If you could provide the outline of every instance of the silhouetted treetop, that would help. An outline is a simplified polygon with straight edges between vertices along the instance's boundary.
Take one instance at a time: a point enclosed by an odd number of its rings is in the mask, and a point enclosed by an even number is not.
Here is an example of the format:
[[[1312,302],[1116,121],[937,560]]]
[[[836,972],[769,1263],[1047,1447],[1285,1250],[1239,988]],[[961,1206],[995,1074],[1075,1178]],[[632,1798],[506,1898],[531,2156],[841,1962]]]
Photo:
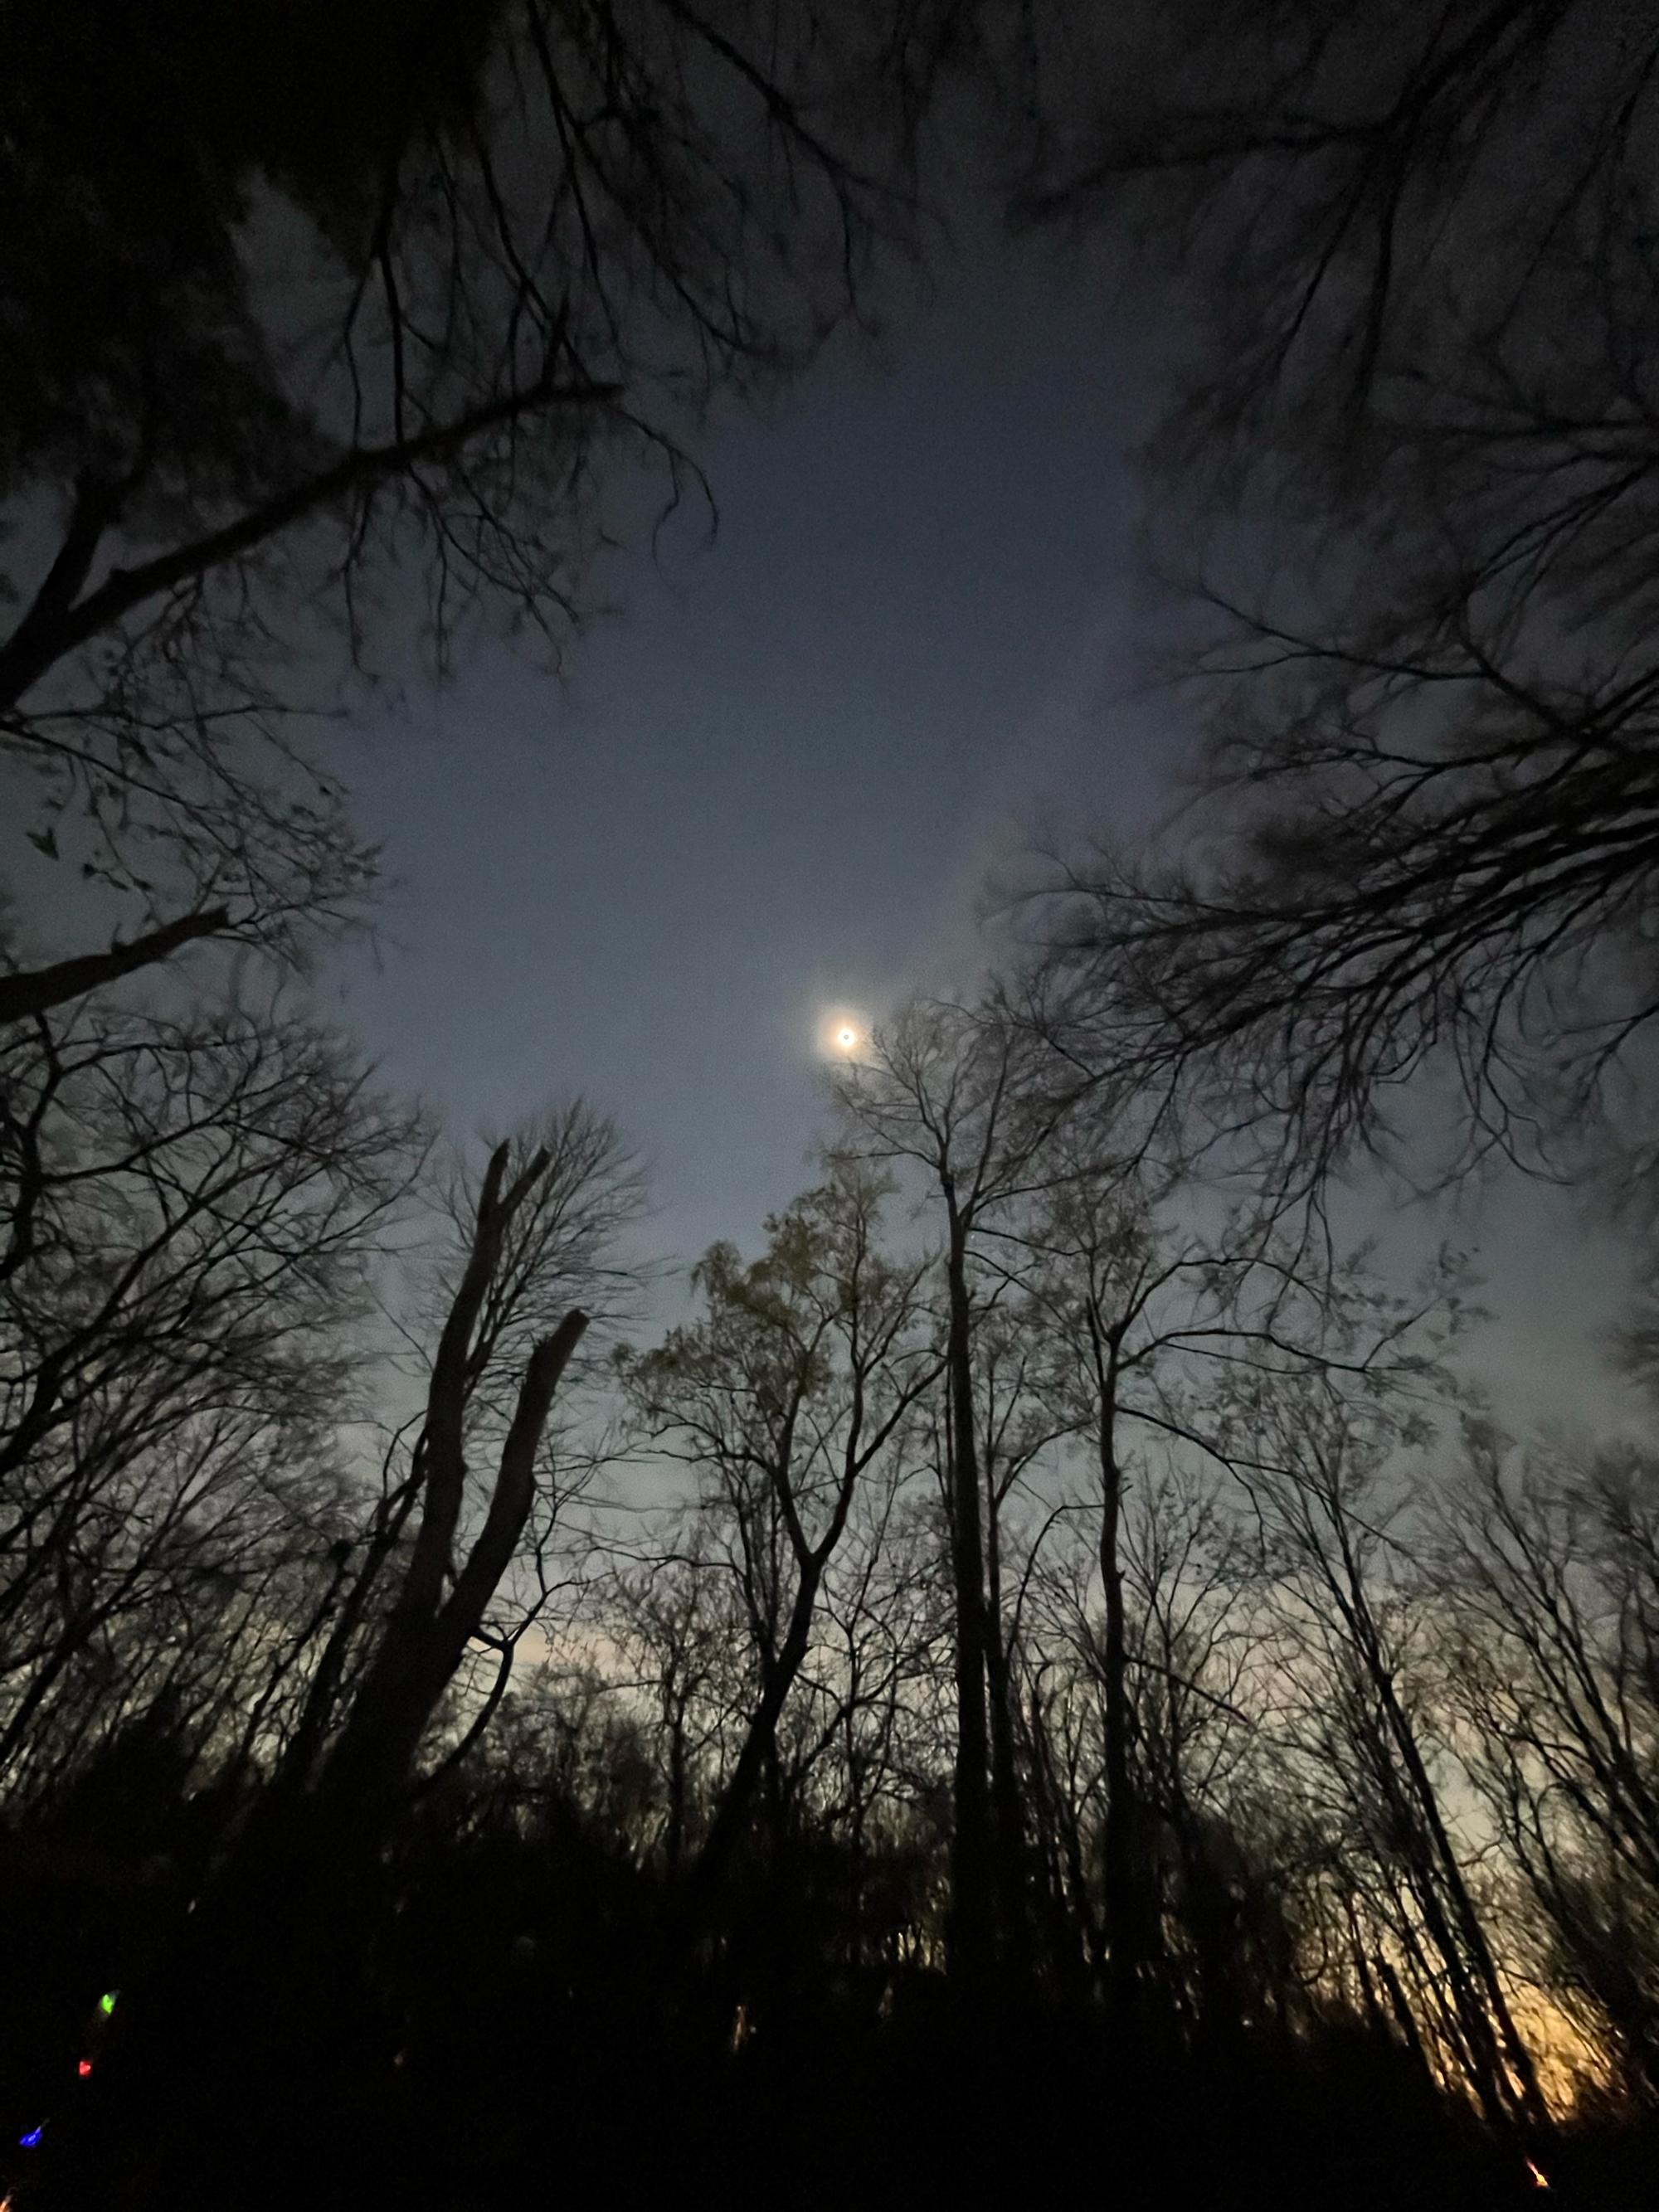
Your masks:
[[[1650,954],[1656,838],[1653,631],[1659,288],[1650,186],[1659,47],[1650,22],[1588,0],[1320,9],[1289,6],[1181,16],[1127,41],[1125,69],[1070,94],[1031,203],[1050,216],[1129,194],[1149,235],[1183,263],[1200,315],[1159,441],[1158,557],[1181,590],[1181,634],[1167,665],[1207,744],[1197,779],[1204,805],[1146,862],[1114,851],[1075,869],[1091,905],[1067,933],[1117,994],[1110,1051],[1197,1068],[1221,1126],[1272,1123],[1315,1163],[1380,1126],[1379,1103],[1432,1059],[1455,1072],[1469,1148],[1534,1155],[1536,1130],[1579,1121],[1656,1003]]]
[[[896,0],[830,9],[794,0],[698,8],[686,0],[521,0],[405,10],[353,0],[337,7],[17,8],[0,24],[0,295],[9,370],[0,408],[0,493],[18,526],[9,587],[22,610],[0,647],[0,737],[43,780],[46,814],[91,817],[92,866],[144,892],[181,860],[198,904],[237,897],[239,925],[268,936],[296,912],[337,912],[361,896],[373,860],[349,836],[334,787],[295,756],[294,713],[327,703],[323,649],[340,632],[360,660],[380,618],[416,624],[440,669],[475,617],[559,644],[578,610],[600,456],[661,461],[673,500],[688,467],[681,441],[714,390],[750,387],[796,367],[860,304],[874,252],[911,226],[910,161],[916,122],[965,11],[958,0]]]
[[[485,442],[513,419],[638,397],[632,381],[647,367],[694,378],[790,358],[846,311],[878,223],[899,219],[907,91],[918,94],[950,20],[948,9],[740,6],[510,3],[398,9],[352,0],[345,6],[16,9],[3,28],[7,216],[3,283],[13,347],[4,432],[5,488],[91,478],[108,526],[171,542],[231,500],[251,527],[262,499],[338,499],[410,465],[451,459],[423,441]]]
[[[1609,222],[1620,223],[1644,173],[1652,128],[1652,27],[1604,0],[1402,0],[1383,9],[1286,0],[1277,5],[1060,11],[1022,206],[1036,216],[1076,216],[1109,202],[1208,281],[1202,305],[1227,333],[1226,356],[1203,359],[1182,451],[1228,428],[1255,432],[1285,402],[1304,431],[1318,422],[1351,434],[1371,410],[1386,418],[1414,381],[1433,380],[1471,331],[1526,335],[1541,367],[1540,337],[1571,352],[1584,334],[1550,324],[1561,286]]]

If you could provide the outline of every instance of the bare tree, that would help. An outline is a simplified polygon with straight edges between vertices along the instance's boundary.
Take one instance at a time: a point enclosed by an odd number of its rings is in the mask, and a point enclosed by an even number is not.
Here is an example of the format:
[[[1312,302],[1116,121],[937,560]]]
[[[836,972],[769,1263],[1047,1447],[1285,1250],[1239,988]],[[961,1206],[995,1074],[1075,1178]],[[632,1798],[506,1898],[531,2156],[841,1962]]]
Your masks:
[[[1535,1972],[1594,2045],[1609,2053],[1620,2087],[1644,2100],[1659,2086],[1659,1534],[1654,1469],[1644,1454],[1626,1449],[1580,1457],[1559,1446],[1516,1457],[1489,1428],[1471,1428],[1459,1476],[1434,1498],[1434,1571],[1445,1644],[1444,1698],[1462,1725],[1468,1770],[1532,1900],[1516,1939],[1532,1948]]]
[[[1237,1392],[1343,1374],[1382,1390],[1419,1378],[1423,1358],[1409,1342],[1407,1315],[1388,1316],[1362,1270],[1334,1265],[1325,1244],[1286,1236],[1271,1208],[1231,1207],[1142,1150],[1133,1120],[1120,1146],[1100,1113],[1076,1117],[1054,1140],[1049,1183],[1005,1244],[1000,1265],[1024,1291],[1030,1335],[1042,1348],[1042,1384],[1058,1424],[1075,1443],[1082,1486],[1066,1505],[1072,1524],[1092,1530],[1094,1611],[1079,1608],[1090,1666],[1099,1681],[1103,1762],[1102,1940],[1115,2010],[1127,2025],[1158,1990],[1160,1968],[1154,1833],[1143,1832],[1138,1743],[1155,1712],[1178,1738],[1179,1707],[1136,1642],[1158,1623],[1173,1637],[1172,1597],[1159,1576],[1142,1577],[1142,1621],[1129,1601],[1130,1538],[1162,1547],[1158,1517],[1129,1519],[1128,1501],[1138,1486],[1163,1495],[1186,1458],[1225,1468]],[[1159,1780],[1159,1816],[1179,1839],[1179,1758],[1173,1747]]]
[[[742,1697],[721,1693],[738,1639],[737,1614],[731,1579],[710,1555],[708,1530],[705,1523],[693,1529],[690,1545],[679,1556],[625,1571],[617,1576],[604,1619],[605,1632],[624,1656],[626,1685],[642,1700],[654,1733],[656,1761],[664,1777],[663,1821],[659,1842],[663,1866],[671,1881],[678,1881],[702,1845],[713,1797],[717,1794],[718,1742],[723,1724]]]
[[[374,1293],[378,1243],[421,1156],[418,1127],[370,1090],[367,1073],[339,1040],[267,1003],[179,1017],[113,1012],[92,1003],[65,1021],[45,1017],[6,1039],[0,1133],[8,1239],[0,1258],[0,1470],[6,1503],[0,1537],[0,1650],[18,1697],[5,1741],[10,1750],[52,1686],[116,1621],[194,1561],[228,1571],[247,1529],[278,1516],[290,1469],[295,1504],[334,1454],[329,1431],[348,1409],[351,1365]]]
[[[919,1289],[926,1267],[884,1256],[875,1241],[884,1182],[858,1164],[834,1163],[830,1180],[769,1223],[768,1255],[744,1268],[732,1248],[715,1246],[695,1271],[707,1317],[626,1364],[629,1388],[647,1433],[698,1471],[707,1488],[699,1506],[740,1592],[757,1691],[690,1881],[688,1910],[701,1913],[720,1888],[764,1782],[776,1779],[779,1724],[811,1649],[825,1574],[845,1534],[860,1487],[899,1442],[915,1404],[938,1373]]]
[[[1382,1470],[1419,1427],[1408,1397],[1374,1389],[1357,1395],[1335,1377],[1283,1378],[1240,1401],[1237,1468],[1259,1516],[1264,1569],[1304,1660],[1302,1725],[1319,1772],[1339,1785],[1355,1845],[1370,1856],[1381,1904],[1437,2018],[1445,2046],[1493,2125],[1545,2130],[1550,2123],[1533,2055],[1517,2026],[1510,1991],[1432,1768],[1435,1728],[1390,1569],[1401,1501],[1397,1487],[1391,1502]]]
[[[1656,290],[1645,179],[1655,114],[1652,30],[1584,0],[1474,0],[1376,11],[1287,5],[1112,22],[1093,77],[1069,55],[1031,204],[1050,214],[1110,203],[1185,267],[1186,298],[1208,324],[1158,449],[1160,507],[1195,562],[1177,555],[1185,608],[1174,666],[1209,738],[1198,811],[1145,855],[1068,855],[1076,902],[1055,930],[1085,989],[1077,1011],[1096,1051],[1186,1078],[1231,1133],[1243,1109],[1306,1174],[1358,1136],[1381,1136],[1402,1086],[1434,1061],[1461,1087],[1462,1150],[1536,1157],[1540,1136],[1569,1144],[1650,1022],[1656,1001],[1648,951],[1656,838],[1651,628]]]
[[[823,9],[808,0],[763,0],[706,13],[685,0],[491,1],[465,14],[395,15],[374,0],[351,0],[327,19],[276,12],[258,24],[155,23],[31,4],[8,13],[0,47],[9,249],[0,277],[15,346],[0,426],[0,496],[16,530],[9,590],[21,608],[0,648],[0,747],[39,781],[38,845],[74,856],[165,919],[121,956],[162,957],[166,936],[221,928],[284,943],[295,921],[354,911],[374,874],[374,855],[349,831],[337,778],[312,763],[302,728],[331,699],[301,668],[368,655],[371,635],[416,577],[429,657],[442,669],[480,618],[558,647],[579,608],[598,480],[611,460],[661,459],[672,501],[688,476],[682,441],[714,392],[774,381],[859,309],[875,246],[911,229],[914,132],[963,13],[952,0]],[[67,968],[14,986],[13,997],[84,988]]]
[[[454,1208],[459,1274],[449,1291],[407,1481],[416,1508],[412,1540],[363,1674],[313,1779],[298,1765],[284,1779],[307,1790],[325,1825],[374,1823],[408,1775],[423,1735],[517,1553],[548,1469],[544,1454],[553,1399],[595,1313],[614,1306],[628,1271],[618,1242],[640,1212],[644,1195],[636,1164],[611,1124],[578,1101],[494,1150],[477,1192]],[[470,1455],[489,1450],[495,1469],[463,1556]]]
[[[230,1970],[259,1976],[269,2005],[260,2030],[279,2049],[307,2020],[321,2046],[323,2000],[373,1892],[381,1846],[428,1729],[513,1559],[549,1470],[544,1447],[551,1407],[591,1319],[574,1297],[617,1283],[618,1241],[639,1212],[638,1169],[611,1126],[578,1102],[495,1149],[457,1219],[441,1322],[405,1477],[389,1492],[348,1603],[340,1605],[275,1775],[132,2001],[131,2034],[112,2080],[105,2133],[90,2154],[141,2172],[140,2191],[172,2189],[177,2170],[208,2171],[234,2148],[193,2142],[189,2109],[205,2075],[230,2128],[261,2092],[236,2087],[216,2055],[199,2051],[199,2021]],[[487,1452],[491,1473],[477,1484],[470,1471]]]
[[[264,1723],[279,1682],[260,1683],[272,1638],[285,1640],[287,1607],[309,1609],[318,1602],[330,1541],[348,1541],[349,1492],[333,1439],[307,1415],[291,1421],[279,1409],[224,1408],[171,1423],[133,1456],[103,1469],[64,1501],[37,1557],[24,1563],[7,1593],[7,1645],[0,1676],[0,1769],[8,1795],[37,1801],[94,1743],[154,1698],[157,1672],[203,1685],[203,1753],[219,1753],[263,1700]]]
[[[1324,1977],[1303,1945],[1306,1812],[1272,1733],[1272,1660],[1260,1633],[1240,1530],[1217,1473],[1200,1474],[1179,1443],[1154,1436],[1134,1455],[1139,1479],[1122,1498],[1118,1553],[1127,1724],[1120,1744],[1092,1510],[1070,1516],[1039,1577],[1026,1672],[1026,1714],[1033,1796],[1060,1929],[1054,1952],[1060,1973],[1106,1996],[1124,2051],[1221,2049],[1247,2035],[1297,2032],[1314,2024],[1307,1995]]]
[[[943,1216],[949,1524],[956,1611],[955,1685],[957,1729],[952,1842],[952,1959],[968,1984],[981,1984],[993,1966],[998,1923],[998,1856],[993,1813],[988,1684],[992,1629],[987,1601],[983,1482],[974,1384],[975,1320],[987,1289],[975,1265],[985,1239],[1010,1225],[1016,1209],[1043,1184],[1046,1146],[1077,1097],[1073,1072],[1050,1057],[1034,1030],[994,1005],[977,1010],[918,1001],[872,1036],[867,1062],[850,1067],[839,1088],[839,1106],[854,1143],[876,1160],[911,1163]]]

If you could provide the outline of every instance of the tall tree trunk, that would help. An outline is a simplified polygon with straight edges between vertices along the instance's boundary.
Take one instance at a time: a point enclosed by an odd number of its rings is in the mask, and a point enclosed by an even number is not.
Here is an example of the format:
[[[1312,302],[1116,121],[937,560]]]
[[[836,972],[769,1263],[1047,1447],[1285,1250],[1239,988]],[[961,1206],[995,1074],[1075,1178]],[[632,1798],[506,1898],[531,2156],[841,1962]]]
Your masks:
[[[1131,2027],[1139,2008],[1141,1967],[1146,1964],[1139,1869],[1138,1808],[1130,1753],[1131,1707],[1127,1680],[1127,1628],[1120,1550],[1121,1469],[1116,1450],[1116,1344],[1108,1339],[1096,1348],[1104,1353],[1097,1443],[1101,1498],[1098,1559],[1104,1615],[1100,1663],[1103,1675],[1104,1751],[1108,1792],[1103,1843],[1104,1912],[1111,2003],[1120,2026]]]
[[[423,1735],[515,1550],[533,1502],[535,1460],[559,1380],[587,1326],[587,1316],[574,1311],[532,1352],[505,1443],[485,1522],[447,1601],[437,1605],[421,1571],[422,1547],[434,1518],[453,1532],[464,1474],[459,1419],[434,1442],[429,1421],[428,1441],[434,1463],[428,1482],[428,1502],[404,1589],[360,1687],[340,1737],[325,1760],[315,1793],[325,1826],[337,1828],[373,1825],[387,1796],[406,1778]]]
[[[1076,1808],[1056,1769],[1052,1743],[1038,1693],[1034,1688],[1030,1700],[1028,1729],[1033,1788],[1033,1808],[1046,1875],[1044,1887],[1054,1964],[1062,1987],[1079,2003],[1104,1979],[1104,1940],[1091,1904]]]
[[[1436,1941],[1445,1954],[1462,2008],[1469,2014],[1467,2030],[1490,2074],[1504,2112],[1533,2130],[1547,2130],[1551,2123],[1532,2056],[1516,2025],[1486,1932],[1442,1816],[1436,1790],[1379,1650],[1367,1649],[1366,1658],[1376,1680],[1388,1723],[1419,1805],[1434,1865],[1431,1878],[1444,1893],[1450,1916],[1437,1911],[1440,1924]]]
[[[994,1891],[988,1763],[983,1548],[981,1520],[981,1486],[973,1404],[970,1310],[966,1267],[966,1225],[957,1206],[954,1185],[947,1176],[944,1180],[949,1224],[946,1273],[948,1308],[947,1365],[951,1555],[955,1608],[954,1682],[957,1714],[951,1861],[951,1895],[947,1941],[949,1969],[969,1988],[981,1987],[989,1977],[994,1954]]]
[[[993,1469],[988,1463],[985,1485],[988,1594],[984,1614],[984,1644],[990,1753],[993,1844],[996,1881],[995,1924],[1008,1967],[1017,1978],[1029,1972],[1031,1960],[1031,1933],[1026,1845],[1026,1817],[1018,1771],[1008,1650],[1005,1642],[1001,1591],[1000,1527],[994,1491]]]
[[[762,1695],[751,1716],[739,1755],[691,1874],[682,1904],[682,1918],[688,1926],[700,1920],[723,1883],[753,1806],[757,1788],[775,1752],[776,1732],[787,1699],[806,1656],[823,1564],[811,1555],[800,1566],[800,1577],[782,1647],[763,1684]]]

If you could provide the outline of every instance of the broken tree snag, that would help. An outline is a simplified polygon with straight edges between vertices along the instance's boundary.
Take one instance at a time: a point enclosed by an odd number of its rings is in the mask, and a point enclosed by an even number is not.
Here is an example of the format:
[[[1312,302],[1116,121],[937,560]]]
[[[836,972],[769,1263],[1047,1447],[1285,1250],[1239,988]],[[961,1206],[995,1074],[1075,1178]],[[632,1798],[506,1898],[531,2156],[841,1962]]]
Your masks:
[[[531,1353],[501,1449],[484,1522],[446,1598],[444,1593],[463,1504],[466,1468],[463,1448],[465,1408],[478,1377],[474,1338],[484,1302],[500,1265],[506,1231],[552,1163],[547,1151],[538,1152],[503,1194],[509,1149],[504,1144],[493,1153],[480,1193],[468,1262],[447,1316],[433,1365],[425,1425],[416,1449],[421,1482],[421,1518],[404,1583],[341,1735],[325,1761],[316,1791],[320,1812],[331,1825],[353,1827],[405,1781],[425,1730],[514,1556],[535,1497],[535,1463],[559,1382],[589,1322],[586,1314],[573,1310]]]

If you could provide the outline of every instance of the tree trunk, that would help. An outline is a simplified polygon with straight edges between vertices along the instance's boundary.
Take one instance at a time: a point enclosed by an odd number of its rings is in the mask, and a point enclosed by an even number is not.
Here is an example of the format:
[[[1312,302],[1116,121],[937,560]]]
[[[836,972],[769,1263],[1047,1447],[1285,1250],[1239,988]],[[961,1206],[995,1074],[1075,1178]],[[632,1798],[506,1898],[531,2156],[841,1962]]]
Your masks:
[[[775,1751],[777,1729],[784,1705],[806,1656],[823,1565],[811,1556],[800,1567],[800,1577],[782,1648],[763,1686],[763,1694],[751,1717],[738,1758],[690,1875],[682,1903],[681,1918],[689,1925],[699,1921],[722,1885],[749,1817],[758,1784]]]
[[[951,1534],[955,1607],[954,1676],[957,1715],[951,1862],[951,1896],[947,1941],[949,1968],[970,1990],[988,1980],[994,1954],[994,1890],[986,1676],[984,1574],[978,1458],[973,1407],[970,1316],[966,1267],[966,1230],[948,1176],[944,1186],[949,1217],[947,1376],[949,1407]]]
[[[1138,1811],[1130,1754],[1131,1709],[1127,1682],[1127,1630],[1119,1540],[1121,1506],[1121,1471],[1115,1448],[1116,1346],[1109,1345],[1097,1437],[1101,1504],[1098,1559],[1104,1609],[1102,1664],[1107,1802],[1104,1828],[1104,1913],[1111,2004],[1120,2027],[1132,2027],[1139,2008],[1141,1966],[1145,1964],[1138,1863]]]
[[[1017,1764],[1008,1653],[1004,1637],[1001,1593],[1000,1529],[989,1466],[986,1483],[988,1595],[984,1613],[984,1647],[990,1750],[993,1846],[996,1880],[995,1922],[1006,1966],[1018,1978],[1029,1972],[1031,1959],[1031,1933],[1026,1849],[1026,1820]]]
[[[334,1829],[372,1825],[384,1800],[407,1777],[423,1734],[517,1547],[533,1500],[533,1464],[558,1382],[588,1323],[586,1315],[574,1311],[532,1352],[505,1444],[485,1523],[445,1604],[430,1607],[421,1553],[431,1517],[454,1526],[447,1496],[452,1455],[457,1508],[462,1474],[459,1427],[434,1444],[428,1509],[400,1601],[356,1695],[342,1735],[325,1760],[315,1793],[324,1824]]]
[[[1547,2130],[1551,2123],[1531,2054],[1516,2027],[1486,1933],[1443,1820],[1435,1788],[1380,1654],[1367,1650],[1367,1661],[1375,1674],[1389,1727],[1419,1803],[1441,1887],[1446,1893],[1453,1924],[1440,1937],[1458,1994],[1470,2014],[1470,2030],[1508,2112],[1534,2130]]]

